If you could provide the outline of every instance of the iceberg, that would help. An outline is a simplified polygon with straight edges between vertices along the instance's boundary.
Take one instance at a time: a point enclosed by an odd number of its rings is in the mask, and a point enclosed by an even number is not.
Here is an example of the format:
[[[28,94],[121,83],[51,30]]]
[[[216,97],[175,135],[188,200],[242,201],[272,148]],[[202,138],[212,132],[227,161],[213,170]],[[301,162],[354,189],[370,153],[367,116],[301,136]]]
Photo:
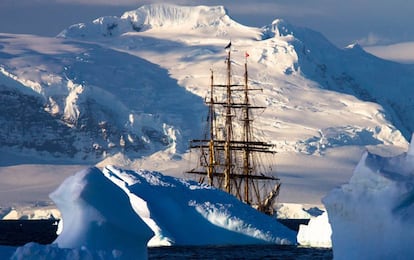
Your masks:
[[[60,236],[50,245],[41,245],[30,243],[18,248],[12,257],[16,259],[35,259],[41,256],[50,256],[56,259],[141,259],[147,258],[147,243],[153,235],[152,231],[132,209],[130,205],[128,196],[120,189],[106,178],[98,168],[90,168],[81,171],[65,180],[50,196],[61,212],[63,218],[59,224]]]
[[[136,212],[152,229],[155,235],[149,242],[149,246],[178,245],[232,245],[272,243],[277,244],[296,244],[296,234],[273,218],[257,211],[250,206],[241,202],[227,193],[207,185],[203,185],[196,182],[164,175],[158,172],[143,170],[135,171],[125,170],[112,166],[108,166],[103,169],[103,173],[129,195],[132,206]]]
[[[108,166],[101,170],[95,167],[83,170],[67,178],[50,196],[61,212],[63,218],[59,224],[59,237],[50,245],[42,245],[31,243],[17,249],[12,258],[17,259],[35,258],[39,256],[56,256],[61,259],[84,258],[109,259],[143,259],[147,257],[147,246],[186,245],[232,245],[255,244],[296,244],[296,233],[281,224],[274,218],[266,215],[241,202],[234,197],[218,189],[192,181],[164,175],[158,172],[143,170],[136,171],[120,169],[114,166]]]
[[[323,248],[332,248],[331,238],[332,230],[329,224],[328,216],[327,212],[322,212],[324,213],[316,217],[311,218],[307,225],[300,225],[297,237],[298,244],[302,246],[314,247]]]
[[[408,152],[392,157],[384,157],[367,152],[364,153],[354,172],[348,184],[343,185],[331,191],[323,200],[327,210],[332,230],[332,243],[334,259],[412,259],[414,255],[414,248],[412,244],[414,237],[414,182],[414,144],[412,139]]]

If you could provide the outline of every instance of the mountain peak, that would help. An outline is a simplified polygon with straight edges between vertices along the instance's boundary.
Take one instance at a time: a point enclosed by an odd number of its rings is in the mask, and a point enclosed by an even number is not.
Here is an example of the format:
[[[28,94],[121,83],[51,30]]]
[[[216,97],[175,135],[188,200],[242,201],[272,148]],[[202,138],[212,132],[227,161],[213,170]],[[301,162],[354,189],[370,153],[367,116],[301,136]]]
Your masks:
[[[276,37],[281,37],[293,35],[293,30],[294,32],[293,26],[289,24],[289,23],[282,19],[275,19],[272,23],[266,26],[262,27],[263,34],[263,38],[266,39]]]
[[[351,44],[347,46],[346,45],[346,49],[350,49],[358,51],[362,51],[365,52],[362,47],[362,46],[357,43],[352,43],[354,44]]]
[[[284,36],[291,35],[293,31],[291,27],[292,27],[289,23],[282,19],[275,19],[267,28],[274,33],[275,36],[280,36],[280,37]]]
[[[176,28],[180,30],[192,30],[222,27],[238,24],[230,18],[223,6],[181,6],[169,4],[153,4],[142,6],[135,10],[125,12],[121,17],[111,16],[101,17],[88,24],[82,23],[73,25],[59,34],[58,37],[77,37],[116,36],[128,32],[140,32],[152,29],[171,29]]]
[[[187,25],[190,27],[199,27],[216,24],[220,23],[223,19],[229,19],[223,6],[180,6],[169,4],[153,4],[151,5],[145,5],[135,10],[124,13],[120,18],[128,20],[136,26],[144,29],[166,27]]]

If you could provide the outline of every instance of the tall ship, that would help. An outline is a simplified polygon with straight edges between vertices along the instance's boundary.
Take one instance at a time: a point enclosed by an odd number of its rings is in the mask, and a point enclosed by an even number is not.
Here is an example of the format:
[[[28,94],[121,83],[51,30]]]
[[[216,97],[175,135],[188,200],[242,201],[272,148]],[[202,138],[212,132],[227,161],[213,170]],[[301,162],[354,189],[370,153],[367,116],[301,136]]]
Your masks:
[[[198,175],[199,182],[205,183],[228,192],[247,204],[267,214],[273,214],[273,204],[279,193],[281,183],[279,179],[273,175],[271,166],[266,158],[272,157],[274,153],[273,146],[269,143],[257,140],[253,132],[253,120],[255,116],[255,111],[263,111],[266,107],[254,106],[251,102],[251,93],[262,89],[249,87],[247,64],[248,53],[245,54],[244,73],[242,83],[234,82],[232,73],[231,42],[226,48],[227,55],[225,60],[226,68],[225,84],[215,84],[214,79],[214,70],[211,71],[209,94],[205,101],[208,108],[208,115],[206,119],[206,130],[202,139],[190,140],[190,151],[196,151],[198,157],[197,166],[186,173]]]

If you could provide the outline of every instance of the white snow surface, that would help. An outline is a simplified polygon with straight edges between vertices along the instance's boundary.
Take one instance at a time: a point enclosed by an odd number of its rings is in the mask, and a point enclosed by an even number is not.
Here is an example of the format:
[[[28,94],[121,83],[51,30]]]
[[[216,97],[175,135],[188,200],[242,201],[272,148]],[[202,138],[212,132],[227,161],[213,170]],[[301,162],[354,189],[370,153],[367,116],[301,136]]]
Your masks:
[[[414,142],[412,141],[408,152],[392,157],[384,157],[366,152],[362,157],[349,183],[331,191],[323,200],[327,210],[332,230],[332,246],[335,259],[412,259],[414,255],[414,249],[411,242],[414,237],[414,222],[412,217],[414,213]]]

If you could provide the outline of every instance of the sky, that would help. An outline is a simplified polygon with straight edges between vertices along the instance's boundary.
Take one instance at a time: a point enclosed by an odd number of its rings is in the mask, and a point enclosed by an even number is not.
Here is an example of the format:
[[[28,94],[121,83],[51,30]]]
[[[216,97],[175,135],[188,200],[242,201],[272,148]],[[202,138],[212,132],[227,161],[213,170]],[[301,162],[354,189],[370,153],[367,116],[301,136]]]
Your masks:
[[[127,0],[19,0],[0,0],[0,32],[7,33],[17,33],[34,34],[44,36],[54,36],[70,25],[81,22],[87,22],[99,17],[109,15],[121,16],[123,12],[135,9],[144,4],[166,2],[187,5],[224,5],[233,19],[245,25],[260,27],[269,24],[276,18],[282,18],[295,25],[311,28],[322,33],[332,42],[339,47],[344,47],[352,43],[357,42],[364,46],[373,45],[384,45],[414,41],[414,31],[412,14],[414,10],[414,1],[408,0],[318,0],[264,0],[260,1],[244,0],[209,0],[199,1],[179,0],[163,1],[155,0],[149,1]]]

